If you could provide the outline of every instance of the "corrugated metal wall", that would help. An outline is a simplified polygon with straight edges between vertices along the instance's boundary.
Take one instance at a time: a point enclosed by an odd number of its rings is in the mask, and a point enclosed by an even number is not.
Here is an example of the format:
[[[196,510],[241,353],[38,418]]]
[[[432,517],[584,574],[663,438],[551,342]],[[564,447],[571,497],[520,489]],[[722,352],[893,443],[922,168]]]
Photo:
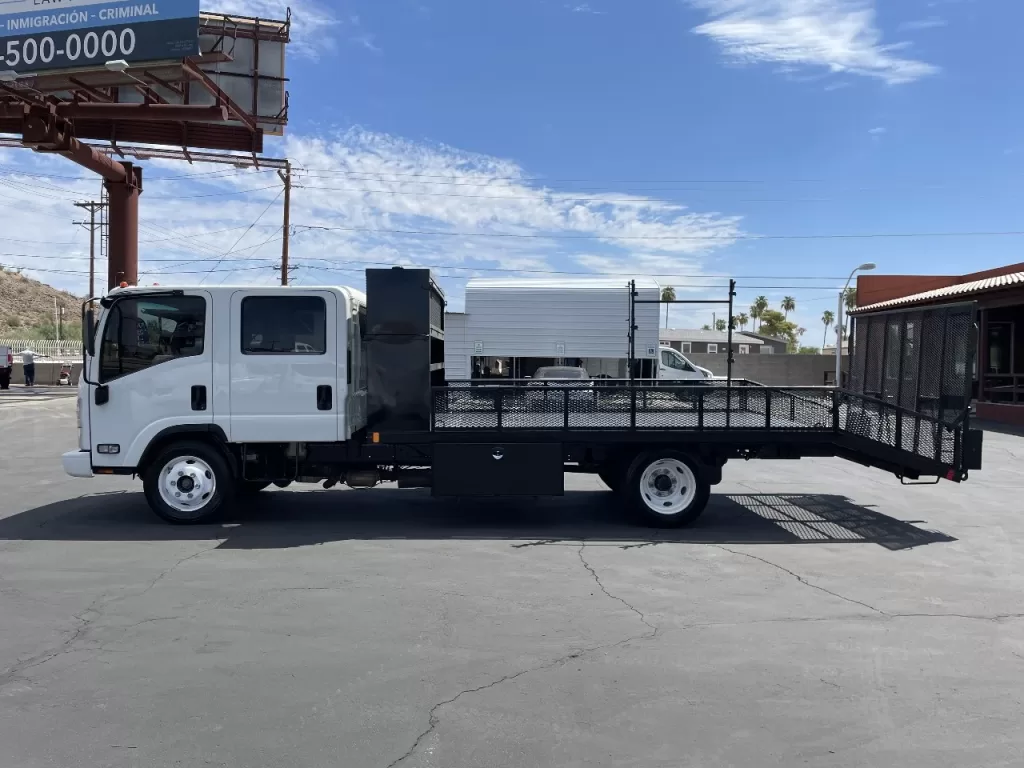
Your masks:
[[[466,341],[466,315],[461,313],[445,313],[445,367],[446,379],[450,381],[466,380],[470,378],[470,360],[472,353],[472,344]]]
[[[626,280],[590,281],[575,284],[567,280],[560,284],[549,281],[484,281],[470,281],[466,289],[466,342],[471,355],[477,342],[483,344],[483,354],[490,356],[627,358],[628,354],[629,293]],[[636,311],[638,329],[636,336],[636,358],[656,357],[658,342],[659,304],[637,304]],[[638,285],[638,299],[657,300],[660,296],[660,288],[653,282]]]

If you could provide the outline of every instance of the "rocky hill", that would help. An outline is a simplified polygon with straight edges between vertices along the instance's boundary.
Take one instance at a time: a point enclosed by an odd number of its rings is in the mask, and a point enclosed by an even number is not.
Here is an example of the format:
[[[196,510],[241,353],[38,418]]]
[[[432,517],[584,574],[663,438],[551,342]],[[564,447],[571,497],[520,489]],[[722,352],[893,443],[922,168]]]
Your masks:
[[[80,334],[80,308],[82,299],[27,277],[9,268],[0,267],[0,338],[35,339],[54,339],[54,300],[65,309],[62,337],[73,338]]]

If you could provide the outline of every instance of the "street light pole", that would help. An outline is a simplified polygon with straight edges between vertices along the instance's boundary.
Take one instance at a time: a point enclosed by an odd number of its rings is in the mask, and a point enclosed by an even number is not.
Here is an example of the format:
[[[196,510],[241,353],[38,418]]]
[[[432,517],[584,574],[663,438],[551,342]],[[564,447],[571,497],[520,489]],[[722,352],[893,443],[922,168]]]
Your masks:
[[[838,389],[841,385],[841,351],[843,320],[843,311],[846,292],[855,274],[859,271],[868,271],[876,269],[876,264],[872,262],[868,262],[858,266],[852,270],[842,290],[839,295],[836,319],[836,356],[835,385]]]

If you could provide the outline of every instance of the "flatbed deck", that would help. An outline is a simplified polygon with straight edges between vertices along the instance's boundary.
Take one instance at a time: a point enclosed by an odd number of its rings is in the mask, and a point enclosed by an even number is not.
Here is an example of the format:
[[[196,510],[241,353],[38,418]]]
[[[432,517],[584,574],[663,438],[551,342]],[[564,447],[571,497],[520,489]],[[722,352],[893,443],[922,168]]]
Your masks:
[[[456,385],[434,388],[430,428],[437,437],[476,436],[482,439],[534,435],[540,439],[571,442],[579,435],[605,435],[607,440],[649,438],[692,443],[714,437],[716,442],[735,438],[738,450],[750,450],[773,444],[794,443],[792,453],[801,453],[798,445],[813,446],[819,456],[824,444],[833,453],[865,464],[882,467],[909,478],[935,476],[960,481],[980,463],[980,433],[967,430],[962,420],[915,412],[867,396],[827,387],[770,388],[747,382],[717,382],[694,385],[613,385],[537,387],[526,384],[472,386]]]

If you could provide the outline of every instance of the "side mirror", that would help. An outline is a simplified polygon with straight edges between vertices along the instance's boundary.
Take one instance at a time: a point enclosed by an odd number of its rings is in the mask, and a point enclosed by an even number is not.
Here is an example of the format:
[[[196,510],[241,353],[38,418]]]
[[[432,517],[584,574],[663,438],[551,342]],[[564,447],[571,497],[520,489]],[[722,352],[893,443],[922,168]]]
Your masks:
[[[95,318],[90,306],[85,309],[85,321],[83,324],[83,331],[84,337],[83,342],[83,346],[90,358],[95,355]]]

